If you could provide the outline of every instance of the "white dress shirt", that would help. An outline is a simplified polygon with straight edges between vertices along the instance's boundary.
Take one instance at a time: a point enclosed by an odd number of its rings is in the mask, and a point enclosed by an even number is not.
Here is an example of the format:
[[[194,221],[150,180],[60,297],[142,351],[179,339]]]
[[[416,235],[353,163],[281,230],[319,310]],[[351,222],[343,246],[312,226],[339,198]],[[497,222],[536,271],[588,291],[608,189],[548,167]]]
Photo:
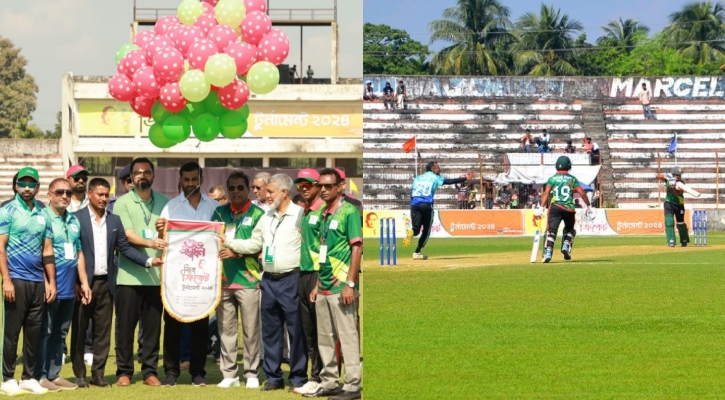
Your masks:
[[[304,209],[290,202],[284,214],[279,216],[275,210],[267,211],[260,219],[253,231],[251,239],[235,239],[227,236],[224,245],[239,254],[254,254],[262,251],[261,258],[264,264],[264,272],[281,273],[290,271],[300,266],[301,226],[301,222],[304,215]],[[275,261],[271,262],[264,261],[267,248]]]
[[[220,204],[203,193],[201,193],[201,199],[196,209],[193,207],[183,193],[167,202],[160,215],[161,218],[179,220],[210,221],[216,209]]]
[[[259,200],[255,199],[256,200],[252,200],[251,203],[261,208],[266,211],[269,211],[270,209],[269,205],[265,203],[260,202]]]
[[[104,212],[99,223],[96,219],[96,214],[89,210],[90,219],[93,232],[94,252],[95,256],[94,276],[108,275],[107,256],[107,235],[106,212]]]
[[[87,195],[84,195],[83,199],[78,203],[75,203],[75,201],[72,197],[70,200],[67,209],[68,212],[75,212],[87,206],[88,206],[89,200]]]

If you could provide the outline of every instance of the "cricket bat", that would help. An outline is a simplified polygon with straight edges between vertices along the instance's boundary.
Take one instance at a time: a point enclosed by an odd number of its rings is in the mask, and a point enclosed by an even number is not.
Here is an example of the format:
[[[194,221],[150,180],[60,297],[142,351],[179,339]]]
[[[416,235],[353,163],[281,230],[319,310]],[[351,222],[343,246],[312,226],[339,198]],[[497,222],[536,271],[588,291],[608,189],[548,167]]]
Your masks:
[[[535,263],[538,257],[538,251],[540,246],[540,242],[541,232],[539,227],[540,219],[535,222],[536,229],[535,231],[533,245],[531,254],[530,263]]]
[[[694,197],[700,197],[701,194],[697,191],[691,188],[685,184],[681,182],[677,182],[675,186],[677,190],[681,190],[693,196]]]

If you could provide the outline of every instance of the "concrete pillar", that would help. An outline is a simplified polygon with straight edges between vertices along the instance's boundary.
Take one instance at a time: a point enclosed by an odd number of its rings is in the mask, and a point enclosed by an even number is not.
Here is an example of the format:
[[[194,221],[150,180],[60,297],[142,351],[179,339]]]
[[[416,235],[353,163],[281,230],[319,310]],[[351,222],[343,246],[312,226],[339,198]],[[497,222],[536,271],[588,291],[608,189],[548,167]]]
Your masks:
[[[198,163],[201,168],[205,168],[205,157],[199,157],[198,159]]]
[[[270,164],[270,157],[263,157],[262,162],[262,167],[265,168],[269,168]]]
[[[338,26],[337,22],[331,22],[331,37],[332,41],[331,46],[331,84],[337,84],[339,79],[339,65],[338,61],[339,55],[339,47]]]
[[[335,166],[334,159],[335,161],[335,159],[331,157],[327,157],[326,160],[326,168],[334,168]]]

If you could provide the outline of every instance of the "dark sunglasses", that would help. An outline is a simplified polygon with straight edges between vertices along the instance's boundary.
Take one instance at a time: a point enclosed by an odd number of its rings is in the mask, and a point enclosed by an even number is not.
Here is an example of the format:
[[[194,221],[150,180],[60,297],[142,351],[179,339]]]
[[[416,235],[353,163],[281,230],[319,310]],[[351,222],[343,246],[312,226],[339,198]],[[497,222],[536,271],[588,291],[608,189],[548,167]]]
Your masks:
[[[333,188],[338,186],[339,184],[340,183],[328,184],[324,184],[316,183],[315,186],[319,188],[325,188],[326,190],[330,190]]]
[[[33,182],[17,181],[17,185],[21,188],[29,188],[33,189],[37,187],[40,184],[37,182]]]
[[[70,190],[58,189],[52,192],[57,196],[61,197],[65,194],[67,197],[71,197],[73,192]]]
[[[84,175],[86,174],[82,175],[71,176],[71,179],[72,177],[74,181],[87,181],[88,179],[88,175]]]
[[[252,189],[257,190],[262,190],[262,187],[260,186],[251,186]]]
[[[226,189],[230,192],[236,191],[240,191],[240,192],[245,190],[245,186],[243,185],[229,185]]]
[[[302,190],[303,189],[309,189],[313,187],[314,185],[313,183],[309,182],[302,182],[297,185],[298,189]]]

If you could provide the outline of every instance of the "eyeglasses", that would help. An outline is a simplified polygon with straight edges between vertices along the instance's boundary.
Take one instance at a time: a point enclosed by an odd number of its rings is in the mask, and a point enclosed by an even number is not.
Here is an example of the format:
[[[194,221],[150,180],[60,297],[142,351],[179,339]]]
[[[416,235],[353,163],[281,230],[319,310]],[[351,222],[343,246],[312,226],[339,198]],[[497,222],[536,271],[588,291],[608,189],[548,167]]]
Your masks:
[[[71,197],[73,192],[70,190],[58,189],[53,192],[56,196],[61,197],[65,194],[67,197]]]
[[[245,186],[243,185],[229,185],[226,189],[230,192],[236,191],[240,191],[240,192],[245,190]]]
[[[33,189],[37,187],[40,184],[37,182],[33,182],[17,181],[17,185],[21,188],[29,188]]]
[[[316,183],[315,186],[319,188],[325,188],[326,190],[330,190],[333,188],[338,186],[340,184],[338,183],[328,184],[324,184]]]
[[[142,176],[142,175],[147,178],[151,177],[153,173],[151,170],[136,170],[138,171],[133,171],[133,176],[136,177]]]
[[[71,178],[75,181],[87,181],[89,176],[84,174],[82,175],[71,176]]]
[[[298,189],[303,190],[308,190],[314,186],[314,184],[310,182],[302,182],[297,185]]]
[[[254,190],[261,190],[264,188],[261,186],[252,186],[250,187]]]

